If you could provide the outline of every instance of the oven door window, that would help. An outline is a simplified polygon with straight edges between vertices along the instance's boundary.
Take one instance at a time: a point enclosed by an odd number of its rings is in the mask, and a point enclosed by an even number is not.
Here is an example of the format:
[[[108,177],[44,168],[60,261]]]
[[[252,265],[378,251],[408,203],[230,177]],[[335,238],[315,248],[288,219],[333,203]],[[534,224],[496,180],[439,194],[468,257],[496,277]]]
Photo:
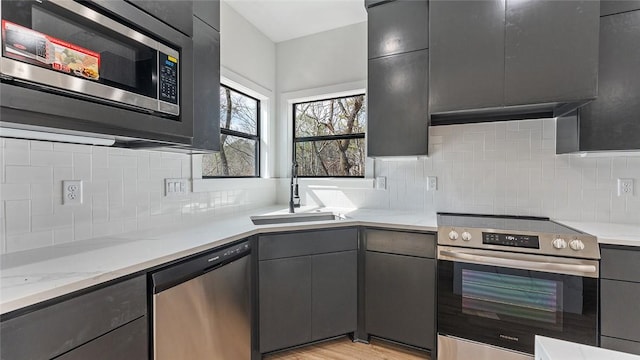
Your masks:
[[[82,86],[63,85],[69,83],[63,80],[67,77],[83,79],[89,87],[96,83],[104,85],[105,94],[90,94],[117,102],[130,93],[152,99],[158,99],[158,50],[142,42],[135,40],[87,18],[71,10],[47,1],[2,1],[2,33],[3,39],[2,56],[14,60],[50,70],[50,75],[26,79],[30,81],[81,93],[87,93]],[[52,80],[54,75],[62,80]],[[78,3],[68,2],[74,6]],[[138,104],[132,100],[131,105]],[[112,94],[120,90],[119,94]]]
[[[597,346],[597,279],[576,276],[438,260],[438,331],[442,334],[450,335],[490,344],[528,353],[533,353],[534,335],[538,334]]]

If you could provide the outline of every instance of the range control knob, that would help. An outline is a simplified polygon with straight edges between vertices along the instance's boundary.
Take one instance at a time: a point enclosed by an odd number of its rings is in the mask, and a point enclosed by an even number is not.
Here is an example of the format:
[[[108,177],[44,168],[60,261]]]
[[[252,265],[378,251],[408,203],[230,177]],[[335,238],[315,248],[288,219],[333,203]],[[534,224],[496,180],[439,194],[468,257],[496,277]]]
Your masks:
[[[465,231],[461,234],[462,240],[466,241],[470,241],[472,237],[470,233]]]
[[[570,241],[569,245],[572,250],[577,251],[583,250],[585,247],[584,243],[580,240],[575,239],[575,240]]]
[[[448,235],[450,240],[454,240],[454,241],[458,239],[459,235],[455,230],[452,230]]]
[[[565,240],[561,238],[556,238],[552,243],[554,248],[559,249],[563,249],[567,247],[567,244]]]

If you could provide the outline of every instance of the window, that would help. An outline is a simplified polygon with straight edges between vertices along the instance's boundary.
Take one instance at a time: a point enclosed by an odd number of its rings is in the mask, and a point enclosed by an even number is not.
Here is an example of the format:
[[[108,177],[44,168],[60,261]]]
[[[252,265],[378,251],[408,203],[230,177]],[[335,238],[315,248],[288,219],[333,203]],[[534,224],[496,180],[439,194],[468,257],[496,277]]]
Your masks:
[[[364,177],[366,112],[365,107],[365,94],[293,104],[294,129],[293,146],[293,155],[298,165],[298,175],[304,177]]]
[[[254,98],[221,84],[220,89],[220,137],[221,149],[218,153],[203,155],[203,178],[222,177],[259,177],[259,135],[260,101]]]

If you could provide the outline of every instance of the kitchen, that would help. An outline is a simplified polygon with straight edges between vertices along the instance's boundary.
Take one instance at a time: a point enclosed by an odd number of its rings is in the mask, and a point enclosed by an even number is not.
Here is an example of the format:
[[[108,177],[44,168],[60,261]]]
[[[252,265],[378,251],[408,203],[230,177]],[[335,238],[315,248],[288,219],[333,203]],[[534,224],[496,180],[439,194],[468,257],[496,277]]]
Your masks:
[[[180,87],[182,121],[166,121],[171,113],[144,117],[124,106],[104,106],[110,102],[73,99],[77,107],[63,109],[49,98],[64,96],[17,85],[2,75],[1,194],[2,359],[43,358],[161,358],[159,347],[177,348],[181,334],[195,339],[210,333],[242,332],[244,336],[209,336],[189,347],[220,354],[219,359],[278,356],[279,351],[344,335],[375,345],[378,337],[418,349],[420,356],[447,359],[438,343],[439,320],[441,246],[460,248],[466,243],[464,231],[484,245],[483,233],[493,233],[500,240],[527,242],[537,235],[541,249],[556,242],[558,233],[569,233],[551,254],[559,262],[558,253],[597,262],[597,275],[574,277],[596,286],[596,306],[587,307],[592,335],[583,343],[639,354],[640,337],[633,302],[640,276],[635,245],[640,238],[640,198],[634,188],[640,178],[639,131],[633,112],[639,83],[624,66],[639,66],[634,55],[607,57],[602,53],[620,55],[620,44],[607,38],[609,27],[638,24],[637,2],[606,2],[584,5],[584,39],[566,62],[556,54],[557,65],[545,63],[541,71],[557,71],[539,83],[556,79],[581,88],[601,101],[623,83],[625,91],[614,107],[586,105],[578,142],[565,141],[576,133],[575,116],[551,107],[507,108],[492,112],[450,112],[447,105],[467,109],[492,108],[481,103],[497,93],[482,77],[494,74],[481,67],[490,54],[456,57],[446,52],[474,49],[471,42],[481,42],[481,22],[470,28],[477,34],[446,32],[458,49],[437,42],[444,25],[466,24],[484,9],[466,12],[442,2],[345,2],[343,14],[353,10],[352,20],[340,21],[334,11],[293,2],[220,2],[218,25],[215,10],[200,7],[214,2],[195,2],[187,11],[192,30],[165,20],[142,2],[97,2],[89,8],[120,24],[138,24],[144,34],[164,38],[164,45],[179,51]],[[368,158],[360,158],[357,177],[312,175],[300,156],[298,178],[292,179],[292,145],[320,140],[294,131],[296,105],[367,94],[365,142],[350,133],[351,143],[367,143]],[[228,179],[220,178],[220,155],[199,155],[222,138],[201,136],[210,133],[241,137],[239,129],[222,123],[226,99],[204,79],[217,76],[216,67],[188,63],[189,52],[220,61],[219,76],[231,95],[253,105],[254,124],[246,138],[255,145],[249,173]],[[563,230],[531,225],[501,228],[496,219],[466,224],[448,223],[436,213],[489,214],[552,218]],[[192,294],[209,277],[193,276],[194,268],[213,277],[210,302],[200,303],[210,316],[192,316],[195,297],[171,304],[169,327],[160,326],[163,294]],[[287,213],[293,183],[298,184],[299,214],[331,216],[338,219],[295,223]],[[386,62],[406,56],[428,77],[384,72]],[[198,115],[221,112],[221,130],[197,123]],[[381,36],[408,28],[415,39],[384,43]],[[233,316],[223,317],[213,305],[227,304],[235,298],[214,295],[237,294]],[[175,326],[181,319],[207,327],[206,332]],[[465,70],[436,72],[433,67],[444,62]],[[323,20],[315,31],[311,20],[294,12],[312,13]],[[64,120],[83,110],[92,122]],[[24,92],[37,93],[43,104],[21,98]],[[249,217],[284,223],[255,226]],[[391,114],[401,114],[402,127],[387,120]],[[597,111],[606,111],[612,118],[603,126]],[[233,265],[245,271],[218,276]],[[527,86],[538,67],[525,70]],[[534,349],[510,353],[531,358]],[[578,236],[587,251],[573,249]],[[164,355],[168,358],[200,358],[196,355]],[[569,30],[556,41],[574,40]],[[432,126],[425,129],[426,111],[430,111]],[[406,96],[410,101],[387,101],[394,96]],[[508,120],[476,123],[473,118]],[[68,203],[64,190],[80,201]],[[578,51],[592,52],[585,63]],[[594,298],[591,284],[582,294]],[[618,181],[631,180],[630,192]],[[491,245],[514,254],[513,247]],[[46,26],[37,31],[56,37]],[[23,340],[40,337],[38,346]],[[100,77],[108,76],[108,67],[102,66]],[[289,18],[298,20],[298,25],[286,25]],[[624,33],[638,40],[638,31]],[[270,18],[283,18],[279,27]],[[570,103],[587,102],[589,95]],[[170,342],[153,341],[167,335]],[[612,61],[614,72],[603,67]]]

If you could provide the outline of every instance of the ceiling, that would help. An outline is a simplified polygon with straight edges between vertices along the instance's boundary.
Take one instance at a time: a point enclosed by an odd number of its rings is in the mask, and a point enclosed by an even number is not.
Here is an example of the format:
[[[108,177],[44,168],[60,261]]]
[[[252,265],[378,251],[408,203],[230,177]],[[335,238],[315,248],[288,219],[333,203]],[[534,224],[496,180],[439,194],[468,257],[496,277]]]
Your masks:
[[[228,4],[274,42],[280,42],[341,27],[368,20],[363,0],[225,0]]]

